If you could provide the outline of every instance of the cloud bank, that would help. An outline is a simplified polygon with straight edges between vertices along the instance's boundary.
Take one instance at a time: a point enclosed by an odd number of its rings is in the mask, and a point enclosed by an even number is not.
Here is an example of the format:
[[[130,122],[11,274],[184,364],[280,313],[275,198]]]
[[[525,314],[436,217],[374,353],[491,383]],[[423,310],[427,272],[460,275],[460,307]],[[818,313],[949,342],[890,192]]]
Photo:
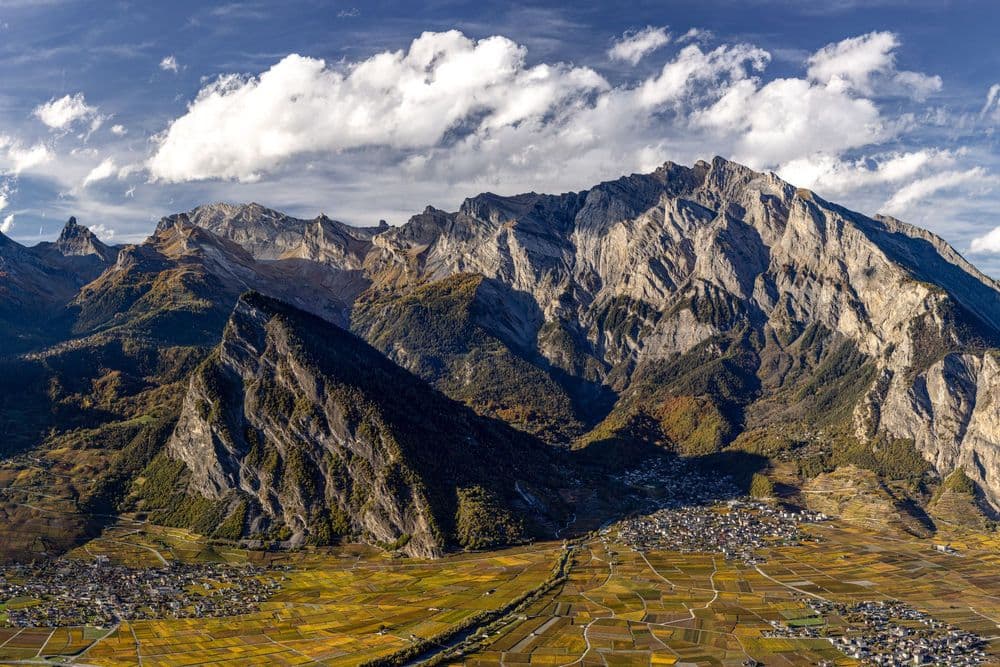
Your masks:
[[[970,246],[970,252],[977,254],[1000,254],[1000,227],[999,225],[986,234],[973,239]]]
[[[44,164],[52,160],[54,155],[50,148],[44,143],[40,142],[29,146],[16,139],[6,135],[0,134],[0,174],[18,175],[26,171]]]
[[[174,121],[161,137],[149,167],[154,178],[172,182],[212,178],[228,178],[251,182],[289,158],[303,153],[334,152],[371,146],[385,146],[400,149],[421,149],[441,143],[447,133],[464,125],[475,131],[487,132],[498,127],[537,122],[580,101],[581,97],[607,87],[607,82],[593,70],[560,64],[525,67],[526,49],[499,35],[475,42],[456,31],[442,33],[425,33],[413,42],[408,51],[384,52],[340,70],[328,66],[323,60],[294,55],[289,55],[258,77],[224,76],[202,89],[184,116]]]
[[[82,185],[85,188],[94,183],[105,180],[117,174],[118,168],[113,158],[108,157],[90,171],[84,179]]]
[[[217,179],[254,183],[294,164],[344,160],[401,165],[405,177],[464,185],[571,188],[587,185],[609,172],[651,169],[668,157],[685,161],[717,152],[759,169],[773,169],[792,182],[837,194],[865,187],[892,186],[902,189],[885,202],[885,211],[901,212],[940,190],[984,182],[977,171],[932,173],[952,165],[954,154],[941,150],[887,151],[878,147],[899,138],[913,123],[912,116],[886,113],[879,99],[887,94],[919,102],[942,89],[941,77],[896,68],[897,35],[878,31],[826,45],[809,56],[803,76],[764,79],[772,54],[749,43],[723,44],[711,49],[694,42],[680,47],[656,72],[641,80],[613,85],[594,69],[556,62],[529,65],[526,48],[500,35],[475,41],[456,31],[424,33],[403,50],[381,52],[361,61],[337,63],[291,54],[257,76],[226,74],[205,85],[185,111],[157,136],[147,167],[153,180],[172,183]],[[665,28],[650,27],[622,37],[607,53],[612,58],[634,64],[671,40]],[[863,160],[850,154],[860,150],[870,152]]]

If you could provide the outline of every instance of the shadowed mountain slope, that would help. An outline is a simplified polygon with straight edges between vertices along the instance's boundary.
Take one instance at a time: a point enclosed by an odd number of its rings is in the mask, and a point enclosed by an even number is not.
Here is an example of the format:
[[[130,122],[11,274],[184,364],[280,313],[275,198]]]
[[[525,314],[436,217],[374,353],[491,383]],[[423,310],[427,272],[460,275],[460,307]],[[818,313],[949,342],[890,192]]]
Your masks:
[[[178,422],[164,453],[138,488],[144,510],[156,509],[169,523],[184,519],[185,510],[199,521],[212,511],[232,537],[280,536],[296,544],[306,540],[322,544],[343,536],[361,536],[365,541],[396,546],[413,555],[433,556],[452,546],[479,547],[513,542],[538,531],[538,523],[558,514],[544,498],[559,482],[547,446],[499,422],[487,420],[440,394],[349,333],[280,302],[252,293],[242,296],[226,326],[222,343],[193,376]],[[168,473],[178,477],[180,504],[169,502],[173,495],[157,497],[151,491],[163,487]],[[180,475],[171,462],[182,461],[186,469]]]

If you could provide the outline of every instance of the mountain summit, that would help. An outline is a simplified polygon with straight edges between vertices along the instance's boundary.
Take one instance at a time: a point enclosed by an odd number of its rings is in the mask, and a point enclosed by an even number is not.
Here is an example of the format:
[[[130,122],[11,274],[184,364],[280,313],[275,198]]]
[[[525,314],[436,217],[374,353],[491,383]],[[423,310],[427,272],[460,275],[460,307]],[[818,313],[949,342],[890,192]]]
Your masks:
[[[107,352],[89,373],[109,398],[94,420],[135,419],[159,396],[156,376],[187,383],[188,400],[161,403],[182,416],[167,453],[183,460],[191,476],[185,491],[214,502],[248,499],[244,528],[286,530],[297,539],[312,539],[332,497],[348,521],[340,526],[381,540],[420,533],[413,552],[428,554],[458,542],[453,506],[415,504],[384,509],[401,520],[373,521],[347,505],[322,456],[344,448],[345,434],[314,425],[263,421],[247,412],[237,427],[252,427],[267,451],[288,463],[291,428],[310,428],[314,448],[304,453],[328,490],[308,501],[296,490],[264,484],[248,430],[222,437],[205,415],[230,413],[285,396],[332,429],[344,407],[306,388],[334,382],[370,393],[361,365],[293,377],[272,369],[297,362],[295,350],[234,365],[242,326],[252,312],[280,312],[279,302],[311,314],[305,341],[322,338],[322,321],[345,350],[360,343],[339,329],[348,329],[389,359],[486,420],[507,422],[533,442],[612,460],[642,443],[694,458],[749,454],[781,465],[788,483],[796,486],[841,467],[858,466],[896,484],[898,506],[931,506],[930,490],[961,469],[983,513],[1000,510],[1000,287],[937,236],[893,218],[858,214],[781,180],[718,157],[689,167],[668,162],[651,173],[626,176],[580,192],[507,196],[485,193],[466,200],[454,213],[428,207],[399,227],[354,228],[329,218],[297,219],[258,205],[213,204],[164,218],[150,240],[112,252],[71,223],[58,243],[28,249],[6,241],[0,253],[11,286],[0,297],[0,326],[16,332],[16,301],[79,254],[97,259],[100,276],[71,280],[35,307],[68,327],[56,346],[41,350],[38,338],[21,343],[40,359],[38,392],[22,398],[44,408],[19,442],[54,448],[62,441],[51,411],[74,400],[69,381],[48,378],[72,350],[99,346]],[[199,381],[192,358],[209,359],[236,389],[196,410]],[[503,507],[525,514],[518,498],[475,477],[446,479],[452,503],[459,488],[481,487]],[[392,401],[379,404],[381,424],[394,420]],[[440,483],[434,473],[413,473],[426,486]],[[459,460],[458,444],[443,446],[442,455]],[[273,301],[240,301],[247,289]],[[365,452],[376,445],[354,438]]]
[[[113,262],[117,253],[102,242],[98,238],[89,228],[79,225],[75,217],[70,217],[53,246],[65,256],[83,256],[94,255],[106,263]]]
[[[333,221],[299,222],[256,205],[197,209],[191,221],[242,245],[257,258],[297,257],[323,263],[351,280],[351,326],[392,358],[473,407],[558,441],[584,443],[624,431],[641,416],[653,416],[663,442],[684,452],[705,452],[763,439],[780,448],[803,445],[827,466],[844,445],[884,438],[907,442],[943,476],[961,466],[981,485],[995,506],[1000,498],[997,349],[1000,339],[1000,288],[938,237],[892,218],[862,216],[766,174],[717,157],[690,167],[667,163],[651,174],[636,174],[570,194],[478,195],[452,213],[429,208],[398,228],[351,230]]]

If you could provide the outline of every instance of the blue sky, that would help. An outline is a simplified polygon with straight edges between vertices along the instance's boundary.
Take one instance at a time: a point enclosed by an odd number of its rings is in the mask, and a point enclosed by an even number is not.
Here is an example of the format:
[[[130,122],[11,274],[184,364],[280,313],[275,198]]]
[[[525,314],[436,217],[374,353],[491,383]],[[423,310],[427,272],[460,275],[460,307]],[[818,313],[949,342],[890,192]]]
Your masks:
[[[534,3],[499,7],[479,2],[365,3],[309,1],[204,3],[90,2],[72,0],[0,0],[0,229],[26,244],[54,237],[70,214],[112,242],[141,241],[161,216],[212,201],[256,201],[300,216],[328,215],[354,224],[401,223],[428,204],[451,210],[475,192],[567,191],[673,160],[684,164],[719,154],[765,169],[865,213],[885,212],[938,232],[987,272],[1000,277],[1000,45],[1000,4],[994,0],[828,0],[824,3],[787,0],[718,0],[633,2],[625,10],[612,3]]]

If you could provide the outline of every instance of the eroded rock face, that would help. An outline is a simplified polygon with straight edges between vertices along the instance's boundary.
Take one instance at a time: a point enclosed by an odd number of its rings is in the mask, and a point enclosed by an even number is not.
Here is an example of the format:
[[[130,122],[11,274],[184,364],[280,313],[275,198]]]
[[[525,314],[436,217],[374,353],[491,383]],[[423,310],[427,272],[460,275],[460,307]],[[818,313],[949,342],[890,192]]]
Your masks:
[[[873,369],[859,388],[852,427],[861,439],[880,433],[911,439],[942,476],[959,465],[984,488],[994,504],[1000,503],[1000,434],[996,414],[998,386],[995,349],[1000,343],[1000,288],[936,236],[891,218],[862,216],[766,174],[717,158],[689,168],[669,163],[652,173],[628,176],[579,193],[506,197],[486,194],[469,199],[454,213],[429,208],[400,227],[350,231],[326,222],[282,221],[281,215],[248,207],[208,211],[191,219],[243,245],[257,257],[321,257],[324,265],[350,276],[360,288],[343,292],[348,298],[366,288],[404,295],[419,286],[462,274],[480,274],[510,298],[502,334],[538,366],[620,390],[631,385],[633,369],[683,356],[720,337],[750,336],[784,354],[809,327],[821,327],[839,341],[848,341]],[[765,398],[773,384],[759,368],[764,387],[744,402]]]
[[[228,323],[222,344],[192,378],[179,421],[166,447],[167,456],[184,462],[190,474],[187,491],[220,503],[245,502],[244,538],[281,526],[293,545],[309,539],[323,544],[340,535],[358,536],[371,544],[396,545],[412,556],[433,557],[464,539],[481,539],[475,525],[459,538],[456,526],[465,489],[487,489],[479,497],[497,498],[496,512],[507,518],[518,511],[512,489],[518,478],[530,481],[541,445],[521,453],[516,432],[495,432],[465,408],[444,398],[348,333],[266,297],[254,294],[241,297]]]
[[[995,350],[976,354],[950,353],[910,380],[903,373],[892,381],[881,408],[879,426],[887,431],[913,439],[919,451],[940,471],[950,471],[960,468],[986,492],[986,497],[995,510],[1000,508],[1000,445],[997,438],[1000,433],[1000,364]]]
[[[293,353],[284,324],[272,321],[273,313],[246,300],[239,301],[215,362],[193,379],[177,426],[168,444],[168,454],[183,461],[191,472],[190,491],[219,501],[236,489],[252,497],[258,510],[249,518],[248,535],[276,521],[291,529],[291,543],[301,543],[320,521],[329,521],[331,508],[337,521],[350,514],[351,530],[365,535],[368,540],[390,544],[406,535],[411,536],[405,549],[414,556],[439,556],[443,539],[431,526],[431,513],[422,494],[411,487],[389,489],[395,456],[377,434],[364,435],[345,413],[351,408],[325,393],[324,380]],[[350,494],[354,488],[364,489],[364,502],[352,513]],[[307,401],[312,414],[288,414]]]

